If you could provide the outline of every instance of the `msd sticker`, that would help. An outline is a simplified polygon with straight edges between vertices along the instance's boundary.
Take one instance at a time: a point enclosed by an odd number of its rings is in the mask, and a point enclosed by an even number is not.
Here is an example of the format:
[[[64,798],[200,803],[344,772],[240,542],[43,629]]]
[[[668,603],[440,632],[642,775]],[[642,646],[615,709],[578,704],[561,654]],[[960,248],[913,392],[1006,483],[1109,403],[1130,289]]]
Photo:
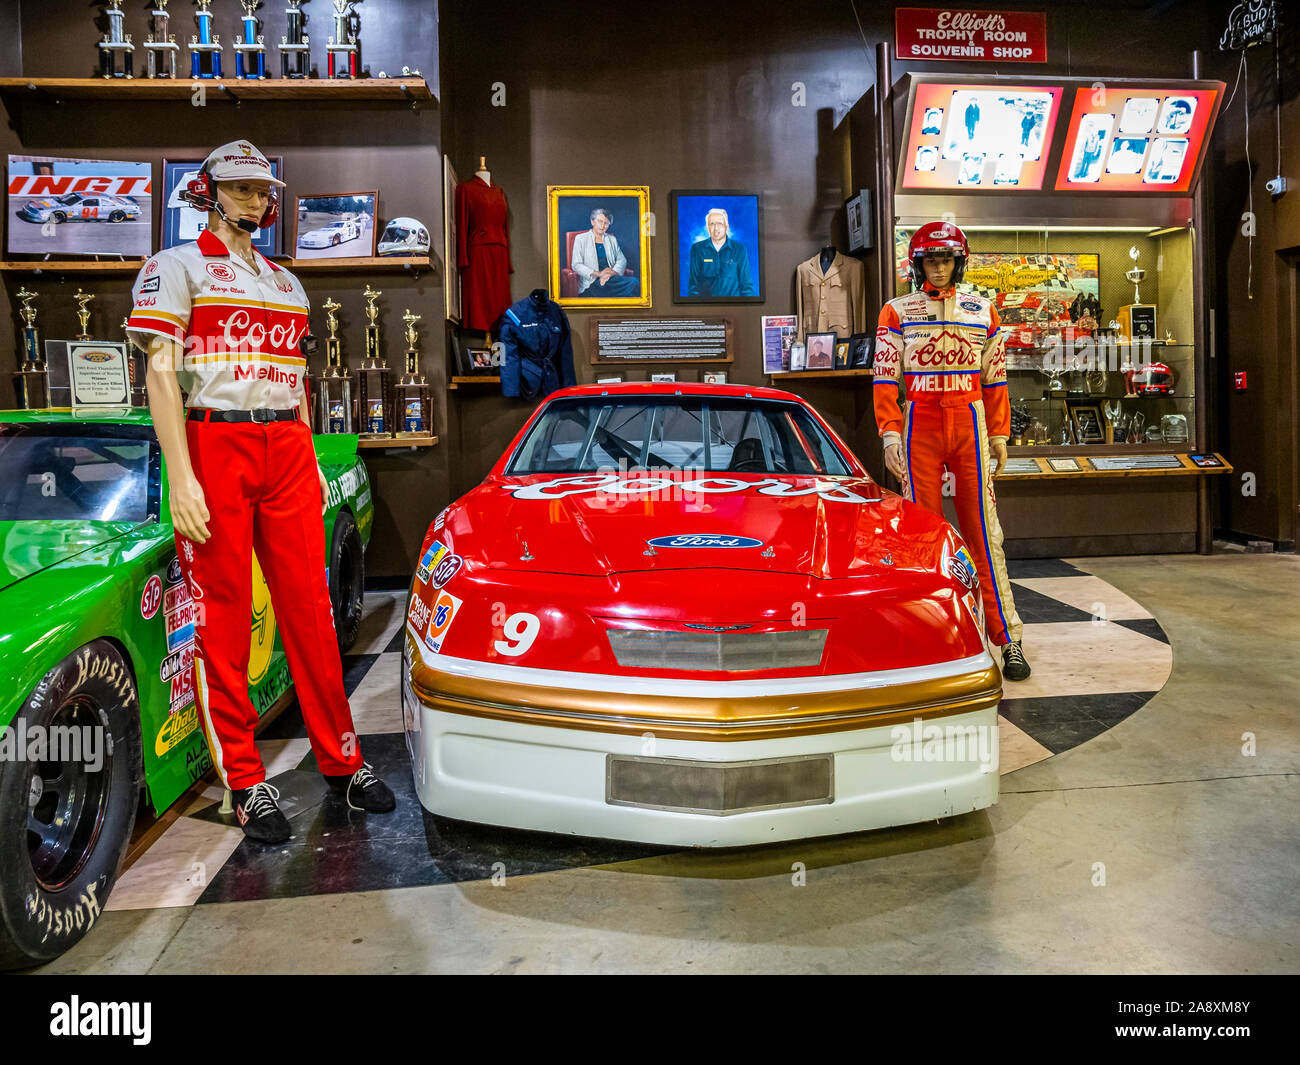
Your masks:
[[[420,583],[427,584],[429,580],[431,570],[436,567],[448,550],[441,541],[435,540],[430,545],[422,557],[417,568],[416,578]]]
[[[432,609],[428,630],[424,637],[426,645],[435,653],[440,653],[444,639],[462,605],[462,601],[444,591],[440,593]]]
[[[146,620],[150,620],[157,614],[162,598],[162,580],[156,575],[152,575],[146,584],[141,596],[140,609],[142,617]]]

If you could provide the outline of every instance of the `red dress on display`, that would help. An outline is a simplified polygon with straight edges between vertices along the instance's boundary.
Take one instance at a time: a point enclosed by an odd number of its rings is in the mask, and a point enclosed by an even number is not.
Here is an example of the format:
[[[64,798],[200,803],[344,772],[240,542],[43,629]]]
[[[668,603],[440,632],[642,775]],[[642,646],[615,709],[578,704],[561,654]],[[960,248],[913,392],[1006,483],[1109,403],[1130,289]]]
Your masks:
[[[458,267],[460,271],[462,324],[467,330],[491,331],[501,316],[512,303],[509,276],[513,271],[510,258],[507,224],[507,202],[504,191],[476,176],[456,186],[455,195]]]

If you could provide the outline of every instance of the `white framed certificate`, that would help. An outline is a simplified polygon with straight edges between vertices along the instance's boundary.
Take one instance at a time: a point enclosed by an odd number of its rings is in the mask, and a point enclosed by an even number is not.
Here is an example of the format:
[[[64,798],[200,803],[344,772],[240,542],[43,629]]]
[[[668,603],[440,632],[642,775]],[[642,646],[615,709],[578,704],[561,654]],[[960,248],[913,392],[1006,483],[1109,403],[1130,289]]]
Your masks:
[[[74,410],[80,407],[130,407],[130,383],[125,344],[99,341],[72,341],[67,343],[71,405]]]

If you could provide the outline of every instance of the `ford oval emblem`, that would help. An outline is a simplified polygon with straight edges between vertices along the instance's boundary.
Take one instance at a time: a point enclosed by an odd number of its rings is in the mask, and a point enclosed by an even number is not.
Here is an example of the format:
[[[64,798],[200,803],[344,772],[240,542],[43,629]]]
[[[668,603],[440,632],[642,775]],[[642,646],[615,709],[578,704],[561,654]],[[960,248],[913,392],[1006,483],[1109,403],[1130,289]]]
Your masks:
[[[658,537],[647,541],[650,546],[666,548],[754,548],[763,546],[763,541],[748,537],[724,534],[678,534]]]

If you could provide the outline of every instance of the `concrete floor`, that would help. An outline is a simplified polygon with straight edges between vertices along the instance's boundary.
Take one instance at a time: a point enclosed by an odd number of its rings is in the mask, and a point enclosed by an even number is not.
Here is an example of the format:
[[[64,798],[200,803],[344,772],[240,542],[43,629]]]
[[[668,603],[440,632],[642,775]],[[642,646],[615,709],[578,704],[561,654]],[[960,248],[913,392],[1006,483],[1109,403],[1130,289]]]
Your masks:
[[[1088,568],[1150,609],[1171,638],[1175,666],[1167,687],[1137,713],[1093,741],[1003,777],[1001,802],[990,810],[937,824],[745,851],[677,854],[601,867],[420,888],[163,909],[106,912],[93,935],[43,972],[262,973],[387,972],[1000,972],[1229,973],[1294,972],[1300,965],[1300,558],[1228,554],[1085,560]],[[1242,754],[1245,733],[1254,735],[1255,754]]]

